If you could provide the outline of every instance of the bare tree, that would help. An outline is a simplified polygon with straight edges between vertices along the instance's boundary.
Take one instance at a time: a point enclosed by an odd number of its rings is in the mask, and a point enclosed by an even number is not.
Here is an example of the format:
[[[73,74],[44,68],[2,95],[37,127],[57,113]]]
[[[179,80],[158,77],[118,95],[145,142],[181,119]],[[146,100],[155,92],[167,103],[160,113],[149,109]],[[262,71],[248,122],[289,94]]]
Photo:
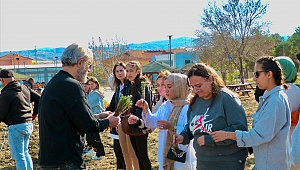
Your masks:
[[[92,41],[89,47],[90,48],[91,48],[94,54],[94,58],[93,63],[94,66],[92,71],[92,75],[96,77],[100,80],[107,80],[109,76],[112,72],[113,67],[117,62],[121,61],[125,62],[129,60],[130,53],[129,48],[129,47],[126,42],[122,39],[121,39],[116,36],[115,39],[111,39],[110,41],[106,40],[103,43],[103,41],[99,35],[98,40],[98,45],[96,45],[93,37],[92,36]]]
[[[244,83],[244,70],[243,59],[253,55],[253,51],[257,50],[257,48],[254,50],[253,46],[260,44],[264,41],[260,38],[254,38],[259,35],[263,36],[268,34],[269,22],[264,22],[260,23],[258,20],[265,14],[268,4],[264,5],[261,2],[261,0],[246,0],[242,3],[237,0],[228,0],[227,4],[222,4],[220,9],[217,5],[215,1],[213,3],[209,3],[207,8],[204,9],[204,14],[201,19],[200,23],[202,27],[208,29],[208,31],[201,30],[197,30],[196,34],[198,37],[198,43],[204,40],[199,40],[200,38],[204,38],[206,42],[205,47],[201,42],[202,48],[210,48],[214,50],[210,53],[212,57],[216,57],[215,61],[221,65],[224,60],[228,59],[235,63],[238,59],[240,74],[241,82]],[[224,70],[220,70],[224,72],[221,74],[225,74]]]

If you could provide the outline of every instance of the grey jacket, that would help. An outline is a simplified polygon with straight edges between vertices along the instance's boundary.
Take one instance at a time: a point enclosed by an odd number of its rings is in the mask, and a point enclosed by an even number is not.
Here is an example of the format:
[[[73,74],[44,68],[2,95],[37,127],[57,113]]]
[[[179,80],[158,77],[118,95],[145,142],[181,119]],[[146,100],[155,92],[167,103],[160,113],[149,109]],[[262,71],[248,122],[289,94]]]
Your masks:
[[[287,96],[282,87],[281,86],[277,86],[259,98],[259,103],[257,111],[252,115],[253,119],[252,129],[248,131],[244,131],[236,130],[236,134],[237,142],[238,146],[243,147],[253,147],[255,163],[255,169],[260,170],[286,170],[290,168],[289,155],[289,148],[290,146],[289,141],[290,117],[290,109]]]
[[[292,146],[290,152],[291,160],[292,164],[296,166],[300,166],[300,123],[298,123],[292,135]]]

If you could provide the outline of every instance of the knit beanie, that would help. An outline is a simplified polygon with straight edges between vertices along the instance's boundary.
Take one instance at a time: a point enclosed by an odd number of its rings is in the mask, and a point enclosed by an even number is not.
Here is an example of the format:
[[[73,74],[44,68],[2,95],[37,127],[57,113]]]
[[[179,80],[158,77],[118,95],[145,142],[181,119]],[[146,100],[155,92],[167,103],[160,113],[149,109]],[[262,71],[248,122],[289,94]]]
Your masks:
[[[275,57],[277,61],[279,61],[280,64],[282,68],[284,73],[285,81],[287,83],[294,83],[296,81],[297,77],[297,71],[294,63],[291,58],[285,56],[281,56],[279,57]]]

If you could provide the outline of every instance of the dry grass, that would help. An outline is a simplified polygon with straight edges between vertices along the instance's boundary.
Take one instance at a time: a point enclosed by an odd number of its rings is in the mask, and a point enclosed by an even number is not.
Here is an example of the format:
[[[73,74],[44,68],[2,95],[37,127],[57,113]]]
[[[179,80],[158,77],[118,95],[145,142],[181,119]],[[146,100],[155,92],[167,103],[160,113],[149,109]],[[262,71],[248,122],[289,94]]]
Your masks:
[[[86,157],[85,160],[90,170],[91,169],[105,170],[108,169],[116,169],[116,161],[114,155],[112,143],[113,141],[109,136],[109,132],[108,130],[101,134],[102,139],[105,147],[106,159],[99,161],[93,161],[90,157]],[[12,159],[9,151],[9,147],[7,143],[7,133],[6,135],[6,139],[1,152],[0,153],[0,168],[6,170],[11,170],[16,169],[14,161]],[[157,140],[158,132],[157,130],[149,135],[149,142],[148,140],[149,148],[149,156],[151,160],[153,169],[154,170],[158,169],[157,154]],[[254,98],[253,94],[251,94],[251,97],[243,96],[239,96],[245,109],[247,115],[249,126],[250,128],[252,123],[252,119],[251,114],[254,113],[257,107],[257,104]],[[30,146],[30,153],[33,159],[34,165],[36,168],[38,160],[38,151],[39,147],[38,142],[38,125],[35,121],[35,128],[33,133],[31,137]],[[252,169],[254,163],[253,154],[247,158],[246,167],[245,169],[248,170]],[[2,146],[4,133],[5,133],[5,124],[0,123],[0,147]]]

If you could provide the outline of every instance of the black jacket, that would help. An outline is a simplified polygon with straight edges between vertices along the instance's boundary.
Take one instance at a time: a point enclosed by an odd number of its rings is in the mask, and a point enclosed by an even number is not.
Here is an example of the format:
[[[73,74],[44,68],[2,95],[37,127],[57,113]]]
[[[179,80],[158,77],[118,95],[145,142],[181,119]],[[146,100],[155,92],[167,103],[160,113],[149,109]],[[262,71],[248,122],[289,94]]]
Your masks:
[[[31,100],[35,102],[36,104],[34,108],[33,113],[36,114],[38,113],[38,107],[40,96],[40,95],[32,90],[21,84],[17,81],[13,81],[9,83],[1,90],[0,101],[0,123],[2,120],[5,124],[10,125],[12,125],[30,122],[32,122],[32,115],[30,106],[30,102]]]
[[[114,112],[116,109],[117,105],[119,101],[119,98],[115,96],[119,96],[120,91],[120,87],[118,87],[115,89],[115,93],[114,93],[110,103],[108,107],[107,106],[106,111],[110,111]],[[129,95],[130,93],[131,88],[131,84],[130,81],[126,81],[124,84],[123,93],[121,93],[125,96]]]
[[[140,120],[142,119],[142,108],[140,108],[135,105],[137,101],[141,99],[142,98],[141,83],[139,80],[138,82],[132,83],[131,86],[131,90],[130,94],[132,95],[132,103],[133,101],[132,110],[132,114],[140,118]],[[148,103],[149,109],[152,110],[152,93],[150,84],[147,84],[147,85],[145,89],[145,99]],[[137,126],[140,126],[142,121],[138,121],[137,124],[131,124],[128,126],[132,126],[133,133],[134,132],[138,132],[147,129],[147,127],[145,127],[142,129],[141,129]]]
[[[42,94],[40,103],[38,120],[39,118],[39,132],[40,146],[38,163],[42,166],[55,166],[68,161],[82,168],[85,168],[85,164],[82,156],[84,143],[84,133],[90,133],[104,131],[109,125],[109,119],[95,119],[91,113],[86,97],[84,90],[80,83],[67,72],[60,70],[50,81],[45,88]]]
[[[109,105],[106,109],[106,111],[110,111],[114,112],[116,110],[118,102],[119,102],[119,97],[115,97],[120,95],[120,87],[116,87],[115,92],[113,95],[113,96]],[[129,95],[130,93],[131,88],[131,84],[130,81],[126,81],[124,84],[123,93],[121,93],[125,96]],[[116,128],[112,128],[110,132],[111,133],[117,135],[118,135],[117,130],[116,132]]]

